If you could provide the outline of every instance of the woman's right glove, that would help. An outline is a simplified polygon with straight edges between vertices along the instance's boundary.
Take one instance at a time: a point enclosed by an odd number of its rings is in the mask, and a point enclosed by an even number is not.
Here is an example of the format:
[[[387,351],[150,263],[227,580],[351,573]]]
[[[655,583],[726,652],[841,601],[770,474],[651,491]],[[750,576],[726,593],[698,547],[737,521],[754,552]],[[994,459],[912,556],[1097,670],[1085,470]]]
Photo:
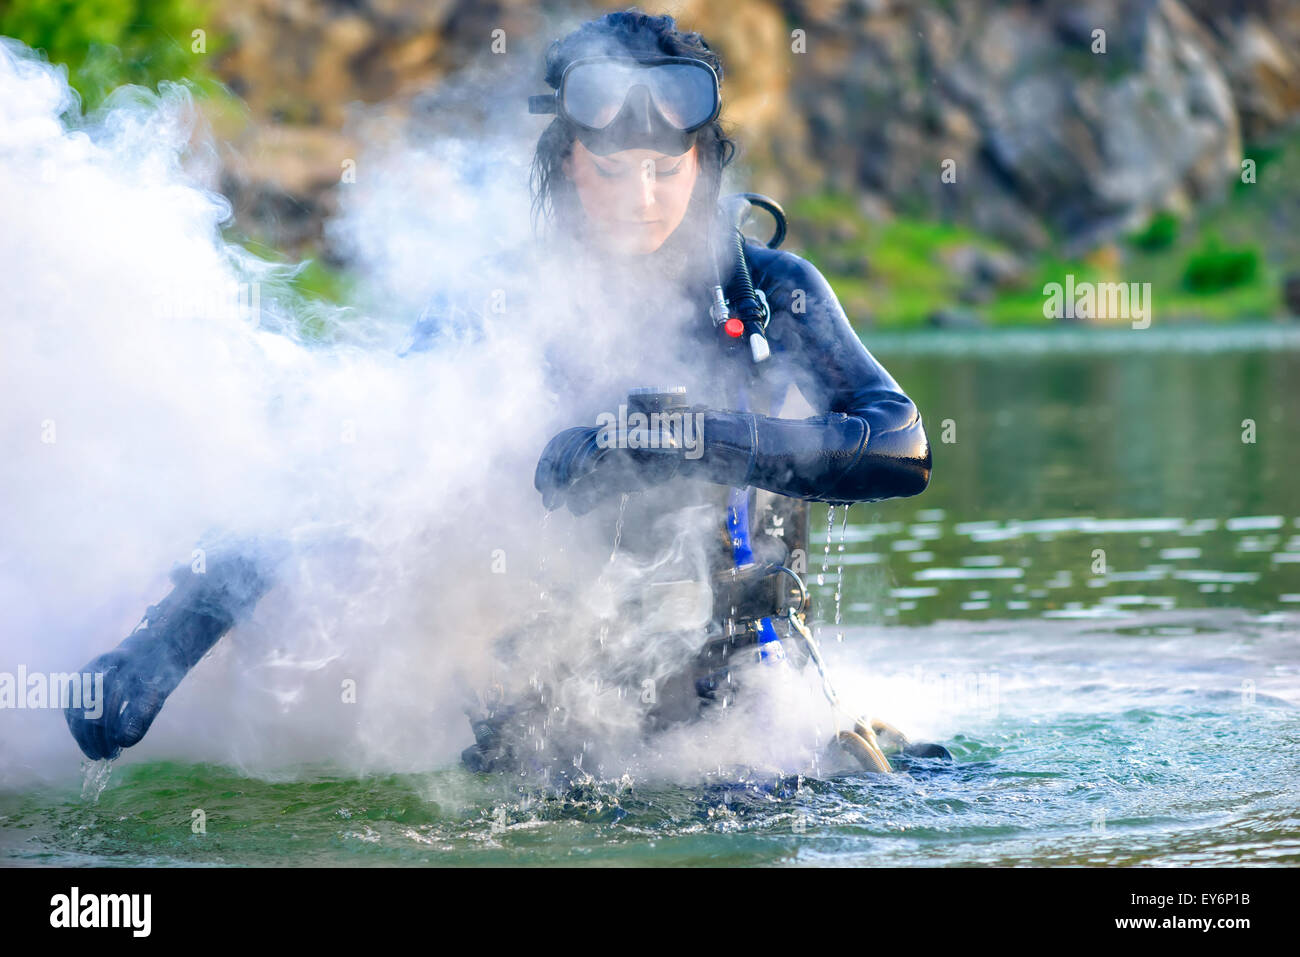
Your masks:
[[[899,403],[891,416],[880,415],[875,434],[867,416],[829,412],[803,419],[783,419],[754,414],[693,408],[689,413],[698,416],[693,442],[673,447],[661,442],[655,449],[617,435],[613,440],[598,427],[571,428],[553,438],[543,453],[534,481],[549,510],[566,503],[575,514],[585,514],[606,494],[644,488],[676,476],[733,487],[755,486],[786,496],[838,504],[918,494],[929,481],[931,453],[920,418],[910,401]]]
[[[549,510],[565,505],[576,515],[584,514],[612,493],[638,490],[666,481],[676,475],[682,460],[681,450],[672,448],[627,448],[627,440],[605,427],[573,427],[559,433],[549,441],[538,462],[534,483],[543,498],[543,504]]]

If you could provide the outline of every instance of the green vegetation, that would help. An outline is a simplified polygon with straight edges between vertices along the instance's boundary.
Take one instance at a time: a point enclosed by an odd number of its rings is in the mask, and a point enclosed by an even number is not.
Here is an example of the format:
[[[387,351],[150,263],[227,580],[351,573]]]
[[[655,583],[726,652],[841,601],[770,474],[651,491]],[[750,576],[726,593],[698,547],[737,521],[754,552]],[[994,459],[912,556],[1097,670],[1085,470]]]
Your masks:
[[[953,254],[963,248],[1006,257],[1012,251],[1004,244],[966,228],[904,216],[880,223],[867,218],[850,195],[821,194],[790,203],[791,247],[813,261],[832,284],[851,318],[858,323],[897,328],[923,324],[938,310],[958,309],[994,325],[1043,322],[1044,286],[1072,274],[1076,283],[1150,282],[1156,321],[1263,319],[1282,315],[1281,278],[1300,264],[1300,132],[1270,145],[1246,147],[1245,156],[1256,161],[1256,183],[1237,182],[1222,200],[1197,210],[1193,217],[1183,219],[1170,211],[1157,212],[1141,230],[1088,256],[1066,257],[1057,244],[1036,256],[1019,255],[1022,268],[1016,276],[977,289],[951,265]]]
[[[932,312],[952,305],[960,292],[960,280],[944,262],[945,251],[968,245],[997,251],[999,244],[964,227],[899,217],[888,223],[871,223],[858,210],[853,198],[832,194],[822,194],[797,200],[789,208],[792,235],[801,253],[815,263],[831,283],[848,314],[856,320],[869,314],[880,325],[898,325],[922,320]]]
[[[1184,284],[1194,292],[1210,293],[1241,286],[1250,282],[1258,274],[1259,254],[1252,248],[1224,248],[1216,234],[1206,237],[1205,245],[1193,254],[1188,261],[1184,275]]]
[[[126,84],[139,84],[153,89],[162,80],[188,80],[201,87],[215,89],[217,85],[207,67],[208,57],[216,51],[221,39],[208,28],[209,0],[0,0],[0,34],[15,38],[44,53],[50,61],[68,66],[70,84],[81,96],[85,110],[96,108],[114,88]],[[200,41],[193,33],[202,29],[202,52],[194,52]]]
[[[1155,214],[1144,229],[1131,237],[1130,242],[1138,248],[1152,251],[1170,248],[1176,241],[1180,231],[1180,222],[1176,215],[1167,211]]]
[[[337,268],[327,265],[318,257],[306,261],[296,274],[293,287],[303,296],[324,303],[343,304],[349,302],[355,286],[355,278],[350,274]]]

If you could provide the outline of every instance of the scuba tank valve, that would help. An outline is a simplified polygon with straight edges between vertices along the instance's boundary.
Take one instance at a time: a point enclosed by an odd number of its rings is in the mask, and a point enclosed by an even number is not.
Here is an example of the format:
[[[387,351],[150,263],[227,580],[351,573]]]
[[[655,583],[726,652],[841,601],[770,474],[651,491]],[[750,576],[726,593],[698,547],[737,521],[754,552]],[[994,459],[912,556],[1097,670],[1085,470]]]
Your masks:
[[[744,249],[745,238],[742,228],[754,206],[764,209],[771,214],[776,224],[776,230],[767,244],[769,248],[776,248],[784,238],[786,231],[786,218],[782,209],[775,201],[756,193],[739,193],[724,198],[720,203],[724,222],[735,252],[731,277],[724,287],[716,257],[714,261],[717,283],[713,289],[713,301],[710,307],[710,317],[724,340],[734,342],[746,338],[753,362],[760,363],[770,358],[771,350],[765,334],[770,317],[770,308],[763,290],[755,288]]]

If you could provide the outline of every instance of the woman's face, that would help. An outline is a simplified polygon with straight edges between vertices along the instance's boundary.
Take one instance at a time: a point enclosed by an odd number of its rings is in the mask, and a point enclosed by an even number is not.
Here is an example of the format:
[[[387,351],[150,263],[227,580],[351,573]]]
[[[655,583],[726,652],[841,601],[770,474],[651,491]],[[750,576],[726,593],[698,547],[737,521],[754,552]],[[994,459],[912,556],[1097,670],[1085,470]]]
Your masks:
[[[626,255],[643,255],[655,252],[684,219],[700,171],[695,146],[680,156],[671,156],[646,149],[631,149],[604,156],[593,154],[579,141],[575,141],[571,155],[565,162],[565,170],[575,187],[587,219],[612,251]]]

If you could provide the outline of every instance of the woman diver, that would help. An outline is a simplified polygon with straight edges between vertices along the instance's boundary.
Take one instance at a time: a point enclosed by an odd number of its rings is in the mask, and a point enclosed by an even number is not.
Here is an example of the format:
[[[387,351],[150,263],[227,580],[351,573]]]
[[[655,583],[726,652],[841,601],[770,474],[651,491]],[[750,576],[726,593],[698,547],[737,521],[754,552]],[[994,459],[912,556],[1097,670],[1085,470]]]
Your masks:
[[[545,255],[573,271],[566,279],[585,299],[574,308],[619,319],[604,344],[628,345],[628,330],[651,330],[648,341],[615,357],[599,344],[571,350],[555,339],[544,352],[547,372],[571,422],[591,422],[561,430],[544,446],[534,483],[547,510],[563,509],[587,528],[598,528],[633,571],[619,586],[614,617],[637,631],[683,635],[669,661],[604,660],[611,681],[653,679],[655,692],[645,700],[643,729],[657,729],[691,719],[736,693],[740,660],[820,659],[804,623],[807,502],[843,504],[919,494],[928,484],[932,456],[917,408],[856,336],[829,284],[807,260],[775,248],[785,230],[779,206],[760,197],[719,199],[722,173],[737,149],[720,126],[722,62],[699,34],[679,31],[672,17],[630,11],[606,14],[550,45],[544,79],[554,92],[529,98],[530,113],[555,116],[537,141],[531,180],[535,225],[546,226]],[[220,637],[249,612],[273,579],[265,563],[237,554],[209,556],[206,575],[177,575],[175,588],[122,645],[82,669],[105,672],[106,707],[96,720],[69,708],[67,724],[90,758],[110,758],[140,740],[178,682]],[[470,717],[476,741],[462,757],[473,770],[516,768],[540,717],[560,706],[562,677],[488,697]],[[769,248],[744,238],[738,227],[752,204],[772,211],[779,227]],[[409,352],[433,348],[447,322],[435,307],[417,322]],[[546,625],[536,621],[499,645],[504,656],[545,642]],[[864,763],[882,769],[873,729],[860,723],[849,736]],[[788,633],[783,643],[773,623],[785,620]]]

